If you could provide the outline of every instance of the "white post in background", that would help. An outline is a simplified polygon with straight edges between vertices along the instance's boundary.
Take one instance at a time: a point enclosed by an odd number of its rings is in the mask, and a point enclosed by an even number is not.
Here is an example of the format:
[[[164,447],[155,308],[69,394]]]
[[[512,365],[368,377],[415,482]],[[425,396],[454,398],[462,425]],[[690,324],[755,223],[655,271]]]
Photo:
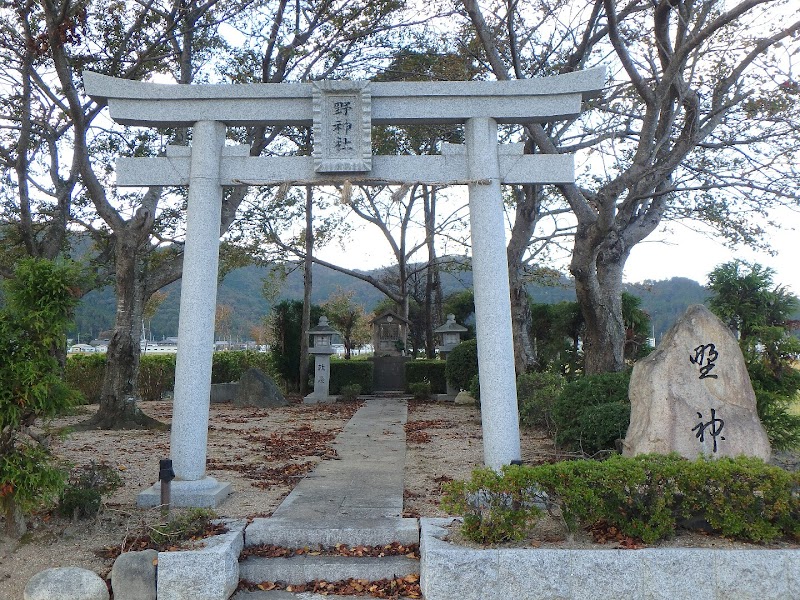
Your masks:
[[[484,453],[484,463],[495,470],[521,457],[514,359],[513,340],[503,204],[501,192],[496,120],[489,118],[472,118],[467,120],[465,129],[469,187],[469,203],[472,249],[472,261],[476,319]]]
[[[230,492],[230,484],[222,484],[205,475],[217,288],[222,195],[220,180],[220,166],[226,128],[222,122],[201,121],[194,124],[192,138],[186,233],[182,281],[170,450],[175,476],[172,486],[172,503],[176,506],[215,506]],[[149,505],[148,500],[140,496],[139,504]]]

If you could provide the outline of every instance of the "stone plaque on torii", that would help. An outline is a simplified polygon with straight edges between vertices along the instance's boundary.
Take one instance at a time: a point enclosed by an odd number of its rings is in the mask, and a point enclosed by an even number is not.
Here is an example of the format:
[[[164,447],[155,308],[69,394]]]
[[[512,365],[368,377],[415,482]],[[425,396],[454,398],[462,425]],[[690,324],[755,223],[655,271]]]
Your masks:
[[[228,492],[230,486],[205,475],[205,471],[222,197],[222,186],[321,185],[338,183],[468,185],[485,464],[496,469],[520,458],[520,448],[508,272],[501,184],[561,184],[575,181],[572,155],[524,155],[521,144],[498,145],[497,123],[551,122],[579,115],[582,101],[601,92],[606,72],[601,68],[540,79],[493,82],[328,82],[231,85],[152,84],[84,73],[84,89],[96,102],[109,104],[111,118],[120,124],[153,127],[193,127],[192,147],[168,146],[165,157],[117,159],[117,186],[189,186],[171,442],[171,456],[176,477],[172,484],[172,501],[177,506],[215,506]],[[370,132],[372,125],[406,125],[462,122],[465,126],[465,145],[444,145],[441,155],[409,156],[372,155]],[[312,156],[252,157],[248,146],[225,146],[226,126],[313,126],[315,145]],[[158,484],[138,497],[141,505],[158,505]]]

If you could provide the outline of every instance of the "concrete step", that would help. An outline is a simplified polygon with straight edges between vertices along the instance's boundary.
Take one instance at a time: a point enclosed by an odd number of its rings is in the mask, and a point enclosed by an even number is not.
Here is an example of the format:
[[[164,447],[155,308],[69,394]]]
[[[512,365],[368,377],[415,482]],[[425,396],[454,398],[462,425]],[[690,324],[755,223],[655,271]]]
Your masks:
[[[283,517],[254,519],[247,527],[245,533],[245,547],[267,544],[290,548],[319,547],[331,548],[341,544],[352,547],[360,545],[379,546],[397,542],[405,546],[419,544],[419,524],[417,519],[409,518],[357,519],[322,519],[313,521]]]
[[[360,579],[371,581],[396,578],[419,573],[420,567],[419,560],[403,556],[371,557],[321,556],[300,555],[287,558],[270,558],[250,556],[239,564],[241,580],[256,583],[268,581],[273,582],[278,581],[293,585],[319,580],[332,582],[350,579]]]

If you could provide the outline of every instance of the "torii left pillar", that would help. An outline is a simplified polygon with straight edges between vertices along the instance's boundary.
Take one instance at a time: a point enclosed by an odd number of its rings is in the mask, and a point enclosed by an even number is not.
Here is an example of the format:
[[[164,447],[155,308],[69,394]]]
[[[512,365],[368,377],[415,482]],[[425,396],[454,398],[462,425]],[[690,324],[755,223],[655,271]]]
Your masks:
[[[231,486],[205,474],[215,322],[222,192],[220,181],[220,167],[226,128],[222,122],[200,121],[193,128],[183,273],[180,307],[178,345],[170,445],[175,478],[171,483],[171,504],[175,506],[215,507],[230,494]],[[157,506],[160,502],[160,481],[139,495],[136,502],[141,506]]]

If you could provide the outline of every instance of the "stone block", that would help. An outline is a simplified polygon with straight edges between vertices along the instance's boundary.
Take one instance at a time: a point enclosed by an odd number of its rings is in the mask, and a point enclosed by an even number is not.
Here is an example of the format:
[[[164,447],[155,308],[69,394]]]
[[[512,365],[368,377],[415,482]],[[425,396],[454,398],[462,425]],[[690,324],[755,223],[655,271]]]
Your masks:
[[[230,532],[202,540],[203,547],[192,550],[158,553],[157,597],[172,600],[227,600],[236,589],[239,579],[239,566],[238,559],[243,547],[243,532],[245,524],[242,520],[228,524]]]
[[[710,566],[715,565],[714,573],[717,598],[735,598],[739,600],[756,600],[792,598],[788,590],[788,582],[785,570],[786,564],[784,553],[780,551],[755,552],[751,550],[729,550],[716,556],[714,562],[707,561],[703,564]],[[711,575],[701,566],[695,568],[694,577],[698,578]]]
[[[109,600],[109,593],[105,581],[92,571],[77,567],[58,567],[44,570],[33,576],[28,582],[23,593],[23,600]]]
[[[635,552],[641,553],[644,560],[643,598],[650,600],[673,600],[677,598],[715,598],[715,579],[713,575],[713,554],[703,549],[665,549],[655,551],[644,550]]]
[[[114,562],[111,574],[111,582],[115,600],[156,600],[156,571],[158,559],[158,551],[151,549],[141,551],[122,553]]]
[[[644,593],[643,585],[644,565],[642,558],[636,551],[624,550],[564,550],[549,554],[556,562],[559,558],[570,562],[572,567],[571,578],[572,583],[570,598],[585,600],[606,600],[610,598],[642,598]]]
[[[571,562],[564,559],[563,553],[557,550],[541,550],[534,554],[528,549],[509,549],[499,554],[499,581],[502,582],[503,594],[505,598],[535,598],[562,599],[571,598],[570,593],[573,575]]]
[[[232,488],[231,484],[217,481],[214,477],[207,476],[199,480],[193,481],[175,480],[171,481],[171,492],[170,505],[174,507],[187,507],[214,508],[224,501],[231,492]],[[161,482],[156,482],[155,484],[144,490],[137,495],[137,505],[141,507],[156,507],[161,505]]]
[[[285,406],[289,404],[278,387],[269,377],[260,370],[256,368],[249,368],[242,376],[238,384],[234,401],[235,406],[274,407]]]
[[[223,383],[211,384],[210,401],[212,403],[219,403],[232,402],[235,400],[238,388],[238,383],[234,382],[235,383]]]

